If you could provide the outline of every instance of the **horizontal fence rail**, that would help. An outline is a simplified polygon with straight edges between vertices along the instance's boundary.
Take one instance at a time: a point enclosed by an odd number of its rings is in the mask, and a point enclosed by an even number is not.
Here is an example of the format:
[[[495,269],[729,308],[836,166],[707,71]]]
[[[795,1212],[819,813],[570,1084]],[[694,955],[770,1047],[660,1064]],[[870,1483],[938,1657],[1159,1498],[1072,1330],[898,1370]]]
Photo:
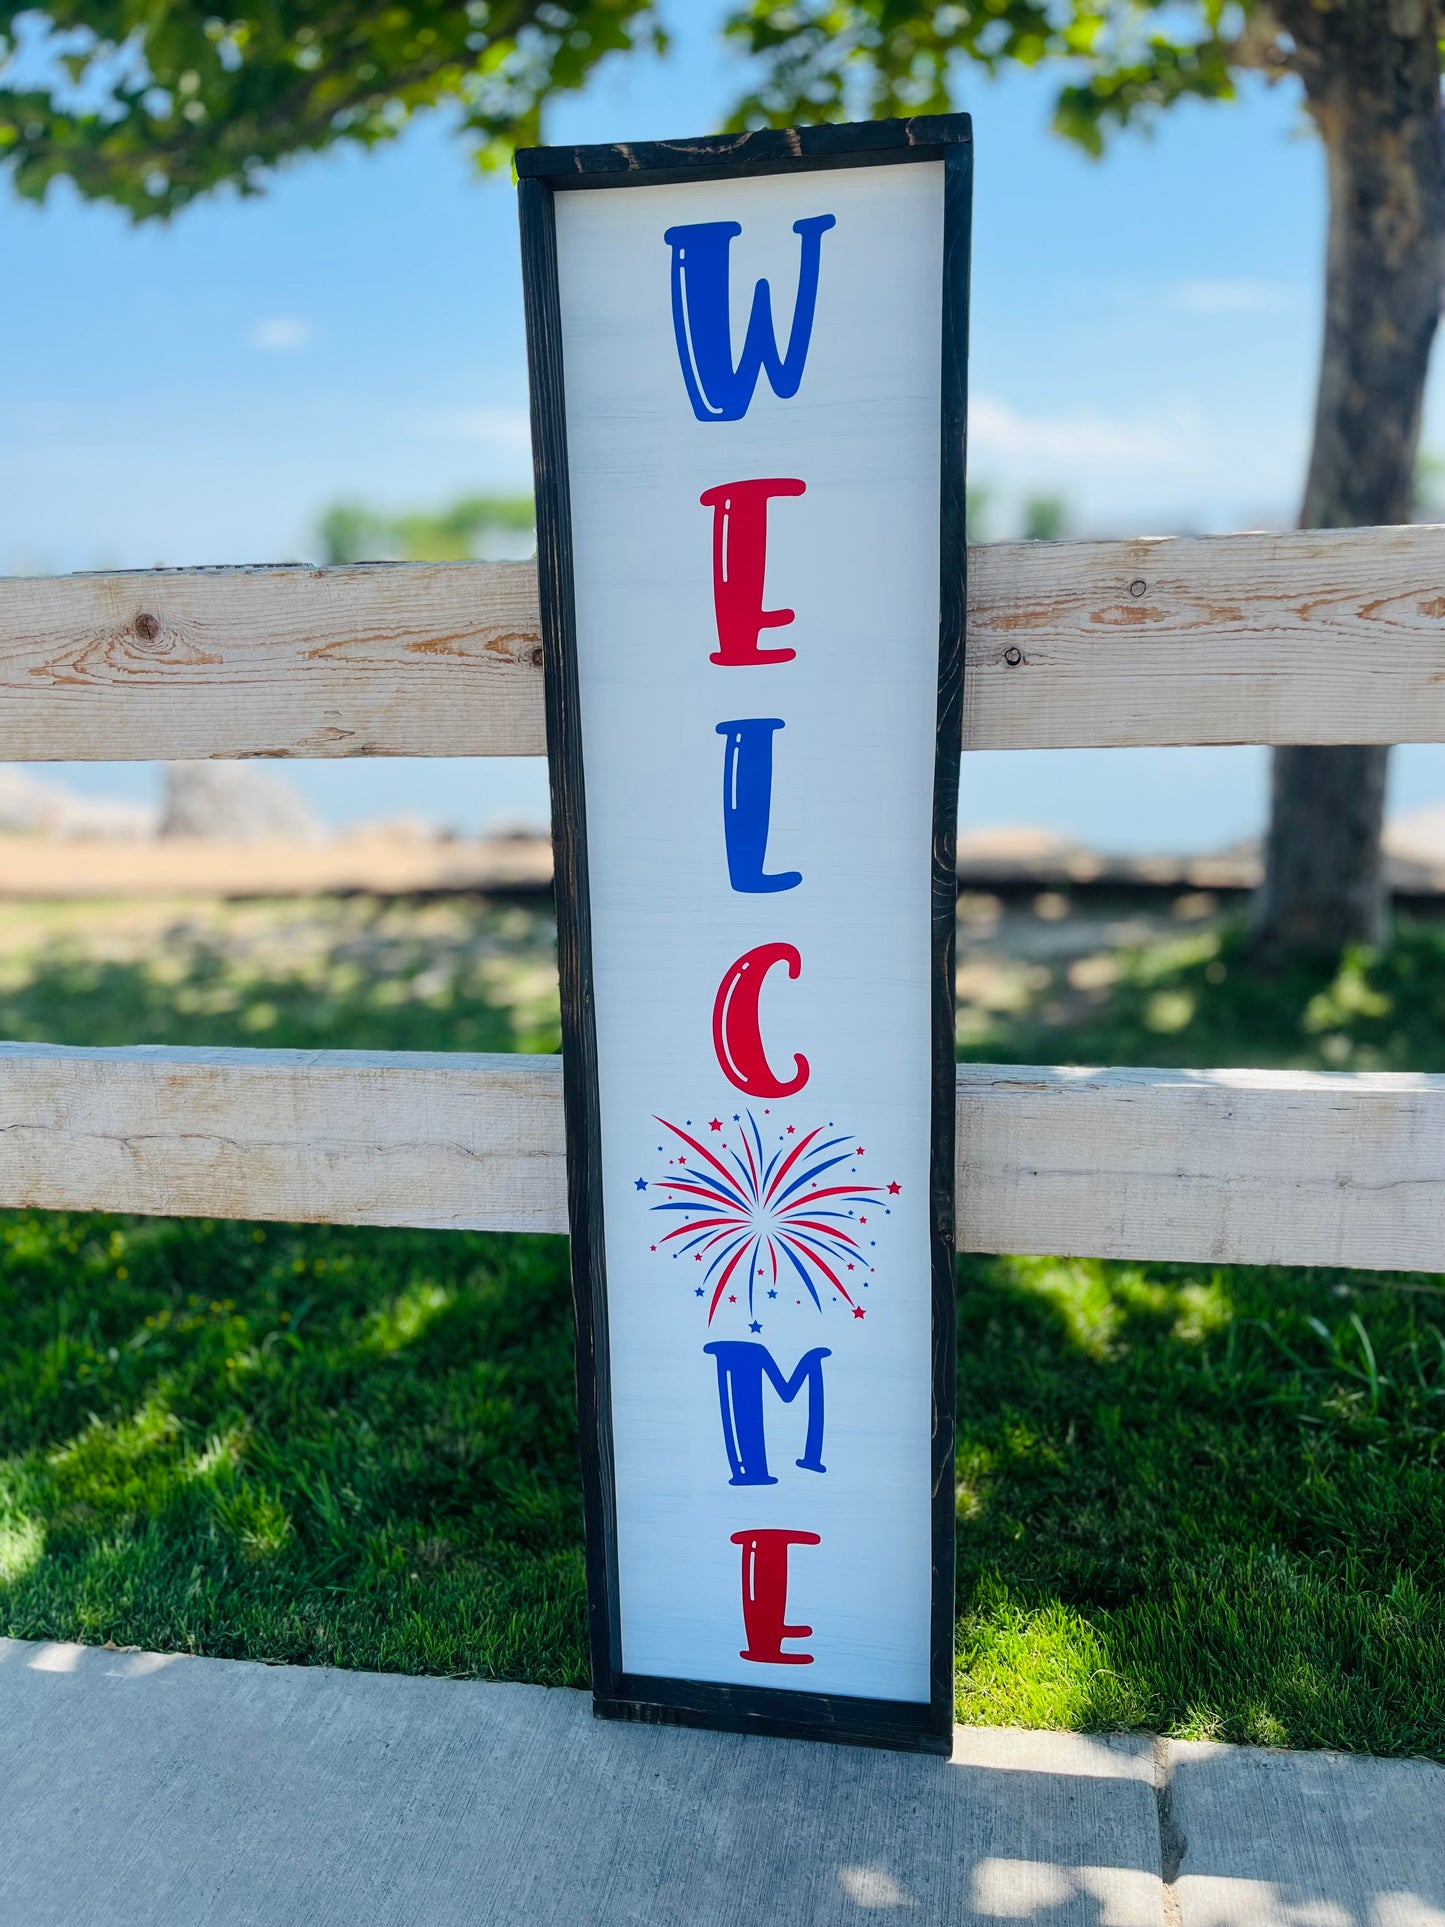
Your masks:
[[[514,1055],[139,1047],[108,1050],[0,1043],[0,1207],[104,1210],[142,1214],[550,1232],[567,1230],[560,1059]]]
[[[529,562],[155,571],[0,582],[0,742],[10,760],[105,760],[382,755],[541,755],[545,750],[535,569]],[[985,547],[970,551],[966,749],[1246,743],[1384,743],[1445,740],[1445,529],[1406,528]]]
[[[13,760],[545,754],[535,569],[519,563],[191,570],[0,581],[0,742]],[[1098,543],[1005,545],[971,550],[965,748],[1445,740],[1445,530],[1407,528]],[[547,1058],[226,1050],[91,1050],[0,1045],[0,1206],[554,1232],[567,1228],[560,1064]],[[958,1241],[960,1248],[1211,1262],[1270,1262],[1429,1269],[1445,1262],[1445,1079],[1425,1076],[961,1066],[958,1076]]]
[[[567,1230],[560,1060],[548,1057],[154,1048],[91,1050],[16,1044],[0,1046],[0,1206],[542,1232]],[[1445,1250],[1445,1077],[1238,1071],[1088,1070],[962,1065],[958,1073],[958,1246],[962,1249],[1191,1261],[1432,1269]]]

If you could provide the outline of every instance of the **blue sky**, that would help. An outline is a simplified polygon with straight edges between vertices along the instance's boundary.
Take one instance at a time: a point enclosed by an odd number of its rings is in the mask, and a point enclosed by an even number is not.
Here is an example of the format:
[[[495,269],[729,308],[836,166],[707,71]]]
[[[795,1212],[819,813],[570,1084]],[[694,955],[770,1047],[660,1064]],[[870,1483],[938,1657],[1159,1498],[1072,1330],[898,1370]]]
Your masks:
[[[513,190],[507,177],[479,178],[440,116],[375,154],[337,153],[284,170],[263,198],[216,198],[165,228],[132,229],[118,213],[57,192],[41,210],[0,196],[0,251],[9,298],[0,307],[0,354],[9,377],[0,393],[0,570],[10,573],[305,558],[315,554],[315,517],[338,497],[400,507],[429,505],[465,489],[528,486],[525,360]],[[1291,90],[1255,87],[1235,106],[1178,108],[1152,138],[1127,136],[1096,164],[1048,133],[1049,81],[1021,74],[1000,83],[972,80],[959,103],[974,112],[977,138],[971,429],[971,477],[992,489],[991,534],[1008,535],[1030,491],[1065,494],[1079,534],[1288,525],[1303,477],[1317,353],[1324,218],[1323,163]],[[964,817],[971,822],[1040,821],[1116,848],[1211,846],[1259,827],[1266,759],[1251,750],[980,755],[964,765]],[[549,115],[549,140],[643,138],[703,131],[719,124],[743,74],[718,48],[714,0],[674,0],[675,51],[666,62],[616,62]],[[546,809],[540,765],[471,762],[288,765],[285,771],[335,820],[417,809],[463,826]],[[1426,748],[1396,755],[1396,806],[1445,797],[1445,754]],[[142,765],[55,771],[91,789],[146,793],[155,779]],[[1427,445],[1445,448],[1445,409],[1437,380],[1427,415]]]

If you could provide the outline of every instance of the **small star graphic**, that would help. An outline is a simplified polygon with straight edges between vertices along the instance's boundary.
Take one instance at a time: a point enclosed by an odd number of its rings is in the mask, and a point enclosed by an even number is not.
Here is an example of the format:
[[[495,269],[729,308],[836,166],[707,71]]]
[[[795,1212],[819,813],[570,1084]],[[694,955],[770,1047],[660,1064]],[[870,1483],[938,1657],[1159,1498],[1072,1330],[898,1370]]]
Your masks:
[[[729,1294],[729,1303],[736,1303],[736,1294]]]
[[[859,1146],[856,1149],[855,1155],[861,1156],[865,1154],[864,1147]]]
[[[695,1262],[701,1262],[701,1254],[695,1254]]]
[[[760,1333],[762,1327],[759,1321],[752,1321],[749,1326],[750,1331],[754,1333]]]
[[[700,1297],[704,1296],[704,1289],[701,1287],[697,1287],[695,1293],[696,1296]]]
[[[777,1293],[775,1289],[770,1289],[766,1295],[771,1299],[776,1299]]]
[[[739,1114],[734,1113],[732,1121],[739,1121]]]
[[[714,1118],[709,1124],[710,1130],[720,1132],[723,1128],[721,1119]]]
[[[656,1244],[650,1245],[650,1250],[654,1253],[657,1249]]]
[[[886,1187],[889,1194],[896,1196],[900,1193],[901,1187],[897,1182],[892,1182]]]
[[[862,1319],[866,1316],[865,1309],[859,1306],[853,1308],[853,1315],[855,1319]]]
[[[786,1129],[786,1134],[795,1134],[796,1127],[790,1124]]]
[[[645,1191],[648,1187],[647,1180],[640,1178],[635,1181],[635,1189],[640,1192]]]
[[[848,1270],[851,1271],[855,1269],[854,1265],[850,1263],[847,1267]]]
[[[858,1221],[860,1225],[866,1225],[867,1221],[866,1216],[860,1216]]]

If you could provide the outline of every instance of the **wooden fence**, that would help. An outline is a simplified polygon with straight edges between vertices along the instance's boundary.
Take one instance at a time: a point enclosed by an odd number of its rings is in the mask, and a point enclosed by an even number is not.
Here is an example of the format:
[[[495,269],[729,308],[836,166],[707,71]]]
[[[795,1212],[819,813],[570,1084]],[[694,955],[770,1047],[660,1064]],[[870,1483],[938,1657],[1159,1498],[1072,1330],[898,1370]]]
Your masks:
[[[535,569],[529,564],[380,565],[207,569],[0,581],[0,744],[16,760],[545,754]],[[1445,530],[1401,529],[980,548],[971,553],[964,748],[1445,741]],[[551,1232],[567,1229],[559,1060],[493,1055],[167,1049],[91,1050],[0,1045],[0,1205]],[[1445,1269],[1445,1076],[960,1066],[958,1074],[958,1246],[963,1249],[1191,1260]]]

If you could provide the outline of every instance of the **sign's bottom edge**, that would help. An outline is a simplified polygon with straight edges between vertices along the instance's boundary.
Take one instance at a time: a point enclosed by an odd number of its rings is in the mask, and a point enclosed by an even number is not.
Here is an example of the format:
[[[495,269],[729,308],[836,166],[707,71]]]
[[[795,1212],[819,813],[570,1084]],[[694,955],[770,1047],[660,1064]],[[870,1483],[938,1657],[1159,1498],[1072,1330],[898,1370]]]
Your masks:
[[[926,1703],[887,1702],[830,1698],[825,1703],[799,1706],[796,1700],[812,1698],[704,1682],[657,1681],[646,1685],[665,1688],[665,1693],[593,1694],[593,1714],[600,1719],[663,1726],[675,1726],[778,1738],[792,1738],[948,1757],[953,1745],[952,1718],[941,1722]]]

